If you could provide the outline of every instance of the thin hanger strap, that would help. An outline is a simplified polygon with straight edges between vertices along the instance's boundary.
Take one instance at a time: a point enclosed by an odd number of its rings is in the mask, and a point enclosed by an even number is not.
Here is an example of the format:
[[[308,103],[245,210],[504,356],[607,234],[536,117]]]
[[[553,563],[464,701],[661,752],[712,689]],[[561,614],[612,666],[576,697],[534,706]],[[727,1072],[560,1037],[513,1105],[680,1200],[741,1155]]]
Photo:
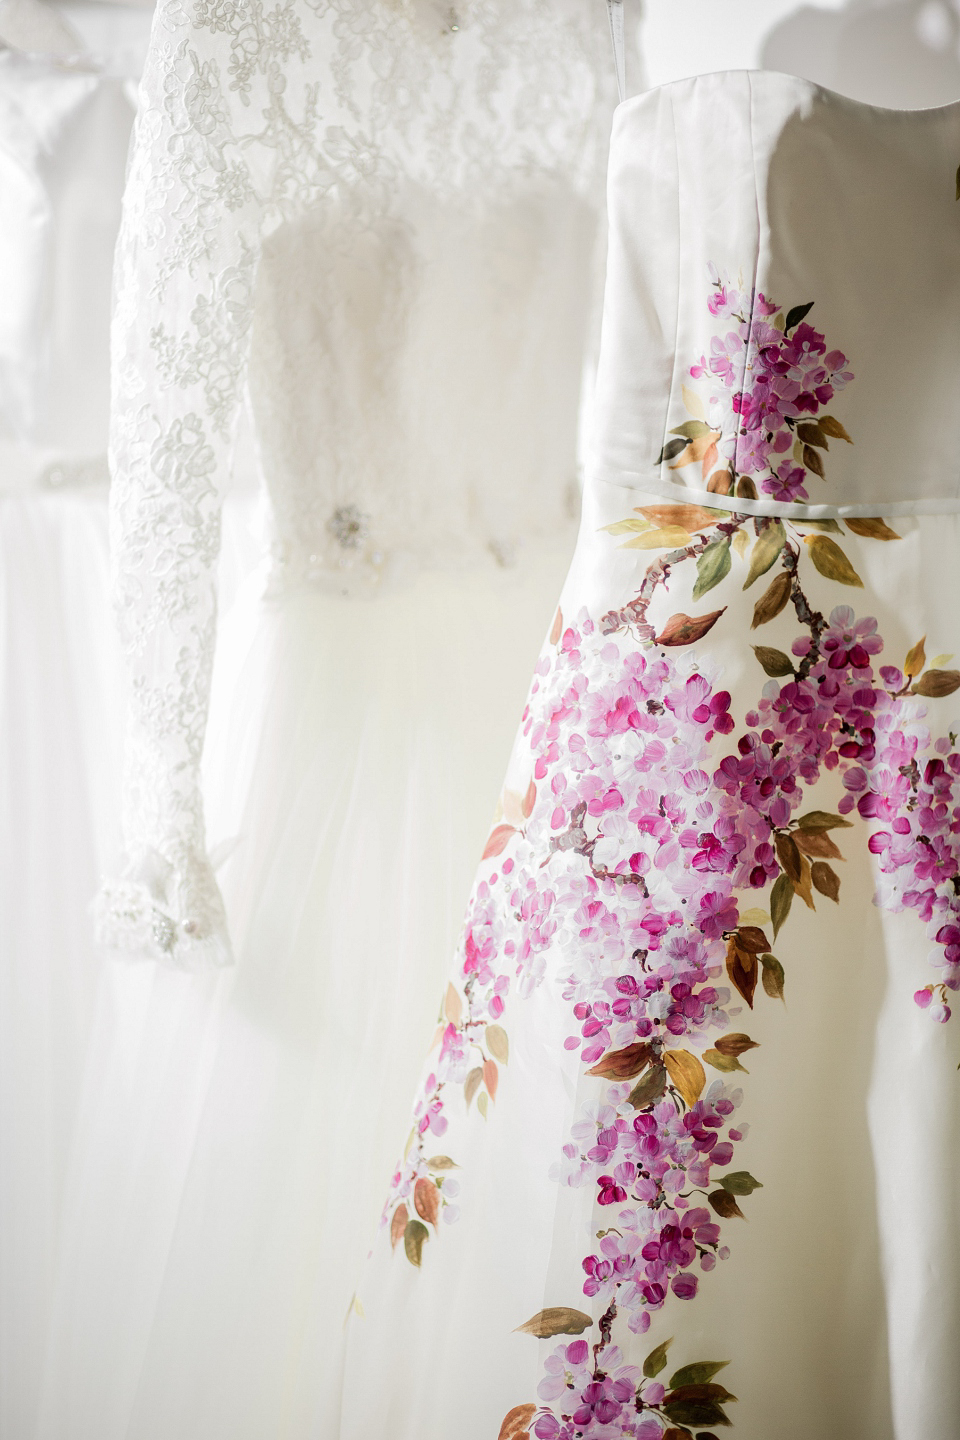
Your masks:
[[[626,63],[624,29],[624,0],[607,0],[617,77],[619,96],[621,103],[626,98]]]

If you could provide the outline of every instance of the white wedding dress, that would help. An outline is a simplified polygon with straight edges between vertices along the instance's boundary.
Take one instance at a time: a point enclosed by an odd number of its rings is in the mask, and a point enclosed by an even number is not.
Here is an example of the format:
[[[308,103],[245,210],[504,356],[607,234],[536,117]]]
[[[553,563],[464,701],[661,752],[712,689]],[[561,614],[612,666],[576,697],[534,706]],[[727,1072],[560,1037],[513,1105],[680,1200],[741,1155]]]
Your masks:
[[[40,1429],[42,1440],[249,1440],[331,1434],[337,1420],[341,1330],[431,1025],[432,997],[457,930],[526,681],[574,541],[579,395],[594,322],[600,204],[613,81],[605,5],[572,0],[299,0],[279,6],[192,3],[159,7],[143,88],[118,256],[113,440],[113,564],[130,694],[123,797],[126,864],[101,890],[99,932],[118,957],[106,966],[85,1079]],[[253,450],[266,486],[256,528],[263,555],[217,626],[215,581],[222,503],[233,465]]]
[[[122,80],[90,64],[69,68],[48,55],[0,49],[0,1137],[0,1434],[16,1437],[32,1434],[53,1294],[65,1179],[100,965],[90,930],[89,904],[101,869],[116,862],[119,665],[108,600],[106,443],[108,418],[111,267],[133,111]]]
[[[732,1426],[741,1440],[952,1440],[960,1434],[958,1219],[960,1211],[960,1057],[952,1008],[960,991],[960,482],[952,433],[960,335],[960,103],[909,113],[862,104],[781,73],[728,71],[662,86],[617,108],[611,141],[608,260],[592,446],[577,549],[529,688],[496,819],[484,850],[410,1116],[400,1131],[378,1239],[350,1313],[340,1440],[716,1440]]]

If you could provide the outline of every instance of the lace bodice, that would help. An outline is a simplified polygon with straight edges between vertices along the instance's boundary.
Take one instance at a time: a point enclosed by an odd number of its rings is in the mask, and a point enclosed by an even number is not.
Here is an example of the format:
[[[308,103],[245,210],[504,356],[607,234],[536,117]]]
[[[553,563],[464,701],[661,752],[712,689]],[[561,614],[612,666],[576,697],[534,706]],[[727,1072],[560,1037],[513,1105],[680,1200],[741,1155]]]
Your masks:
[[[573,483],[577,402],[612,80],[605,6],[576,0],[211,0],[162,0],[144,78],[117,260],[113,347],[112,516],[117,602],[130,682],[125,784],[126,875],[105,885],[99,905],[99,931],[109,945],[190,965],[229,959],[221,902],[206,854],[199,774],[216,627],[215,577],[221,505],[244,393],[248,391],[274,518],[274,589],[302,583],[375,587],[404,569],[489,551],[506,561],[519,537],[558,523]]]

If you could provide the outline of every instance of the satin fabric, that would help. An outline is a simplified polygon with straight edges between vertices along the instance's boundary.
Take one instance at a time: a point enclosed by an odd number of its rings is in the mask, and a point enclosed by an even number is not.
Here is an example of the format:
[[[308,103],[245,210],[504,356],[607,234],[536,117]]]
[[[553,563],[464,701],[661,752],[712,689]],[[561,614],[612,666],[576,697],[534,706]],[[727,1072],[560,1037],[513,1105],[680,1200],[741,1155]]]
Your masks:
[[[957,473],[948,419],[957,376],[960,106],[911,115],[862,107],[786,75],[729,73],[679,83],[621,105],[614,121],[609,196],[611,230],[594,445],[576,554],[535,672],[495,821],[477,877],[371,1259],[349,1317],[341,1437],[439,1440],[452,1432],[545,1440],[673,1440],[735,1428],[744,1439],[949,1440],[959,1432],[957,1226],[960,1192],[956,1023],[958,838]]]

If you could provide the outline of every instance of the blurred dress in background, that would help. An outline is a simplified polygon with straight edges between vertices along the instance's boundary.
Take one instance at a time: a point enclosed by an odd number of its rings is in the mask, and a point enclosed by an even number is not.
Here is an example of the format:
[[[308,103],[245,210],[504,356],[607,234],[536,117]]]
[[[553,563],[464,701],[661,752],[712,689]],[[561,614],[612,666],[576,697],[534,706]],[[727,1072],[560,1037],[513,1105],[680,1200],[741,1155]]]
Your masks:
[[[99,872],[116,857],[118,657],[108,599],[106,464],[109,317],[112,260],[133,111],[122,80],[91,69],[70,71],[53,59],[0,50],[0,916],[0,1308],[0,1433],[17,1438],[31,1433],[52,1292],[65,1172],[100,963],[94,949],[89,910]]]
[[[573,545],[581,384],[594,330],[605,147],[615,95],[605,5],[488,0],[453,7],[430,0],[338,0],[319,9],[297,0],[268,24],[259,2],[212,18],[206,5],[160,7],[146,69],[118,257],[112,446],[114,563],[132,710],[125,740],[124,865],[105,886],[98,909],[102,937],[120,954],[105,964],[83,1090],[38,1434],[52,1440],[246,1440],[328,1433],[336,1418],[341,1330],[432,1022],[438,980],[455,939],[529,673]],[[221,509],[235,455],[254,450],[263,481],[261,557],[218,622],[214,598]]]

